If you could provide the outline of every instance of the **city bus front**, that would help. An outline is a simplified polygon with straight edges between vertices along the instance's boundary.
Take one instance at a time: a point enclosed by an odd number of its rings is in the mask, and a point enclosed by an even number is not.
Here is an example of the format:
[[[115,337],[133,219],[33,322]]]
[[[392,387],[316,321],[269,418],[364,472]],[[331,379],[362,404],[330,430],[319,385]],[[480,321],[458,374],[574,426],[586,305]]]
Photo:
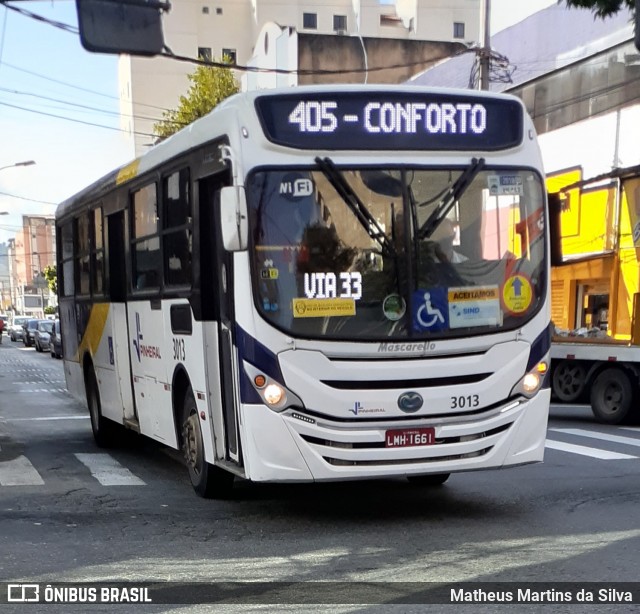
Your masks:
[[[245,181],[251,297],[236,285],[237,322],[236,333],[240,379],[240,431],[247,478],[258,481],[308,481],[400,476],[441,482],[452,472],[518,465],[542,460],[549,402],[548,378],[549,318],[544,177],[536,167],[490,156],[469,156],[466,165],[433,156],[407,156],[382,164],[364,156],[314,156],[310,165],[261,165],[250,172]]]

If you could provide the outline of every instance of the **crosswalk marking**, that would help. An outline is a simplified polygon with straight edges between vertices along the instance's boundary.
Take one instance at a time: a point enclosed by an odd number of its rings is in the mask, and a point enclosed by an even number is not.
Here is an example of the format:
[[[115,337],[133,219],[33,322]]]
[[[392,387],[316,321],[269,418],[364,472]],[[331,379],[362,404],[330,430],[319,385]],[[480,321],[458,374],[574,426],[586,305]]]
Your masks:
[[[119,485],[145,485],[145,482],[133,474],[107,453],[76,453],[75,455],[81,463],[88,467],[93,477],[98,480],[101,484],[106,486]]]
[[[574,429],[554,428],[549,430],[554,432],[567,434],[602,440],[611,442],[640,447],[640,440],[635,438],[616,435],[583,429]]]
[[[5,421],[8,422],[35,421],[39,421],[74,420],[83,420],[90,419],[90,416],[80,415],[68,415],[64,416],[52,416],[36,417],[14,418],[6,418]]]
[[[637,457],[631,455],[613,452],[596,448],[556,441],[547,439],[544,447],[557,450],[605,460],[617,460],[636,459]]]
[[[146,482],[132,473],[108,453],[76,453],[72,455],[88,469],[92,478],[96,480],[103,486],[145,486]],[[43,478],[26,456],[22,455],[16,458],[0,462],[0,487],[18,486],[41,486],[45,484]],[[637,460],[639,456],[550,439],[546,439],[545,447],[549,449],[601,460]],[[577,428],[550,428],[549,432],[586,439],[596,440],[640,448],[640,439],[611,433]],[[63,415],[57,416],[3,419],[6,421],[87,420],[87,415]],[[616,433],[631,432],[638,433],[637,429],[618,427]]]
[[[5,486],[20,486],[43,485],[44,483],[40,475],[28,459],[24,456],[20,456],[14,459],[0,462],[0,485]]]

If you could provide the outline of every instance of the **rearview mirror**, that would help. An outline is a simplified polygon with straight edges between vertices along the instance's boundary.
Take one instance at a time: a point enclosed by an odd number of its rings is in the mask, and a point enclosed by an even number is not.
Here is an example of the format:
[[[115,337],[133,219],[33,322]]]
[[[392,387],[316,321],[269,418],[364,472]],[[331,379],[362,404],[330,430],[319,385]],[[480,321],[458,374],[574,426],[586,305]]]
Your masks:
[[[363,170],[360,172],[361,178],[366,187],[375,193],[387,196],[398,197],[402,195],[403,191],[403,186],[401,181],[389,172],[373,169],[375,170]]]
[[[83,47],[91,52],[153,56],[163,52],[164,42],[161,19],[161,10],[170,10],[170,3],[157,0],[76,0],[80,38]]]
[[[221,189],[220,205],[221,227],[221,231],[224,248],[228,251],[242,251],[247,248],[248,238],[248,218],[246,198],[244,188],[240,186],[228,186]]]

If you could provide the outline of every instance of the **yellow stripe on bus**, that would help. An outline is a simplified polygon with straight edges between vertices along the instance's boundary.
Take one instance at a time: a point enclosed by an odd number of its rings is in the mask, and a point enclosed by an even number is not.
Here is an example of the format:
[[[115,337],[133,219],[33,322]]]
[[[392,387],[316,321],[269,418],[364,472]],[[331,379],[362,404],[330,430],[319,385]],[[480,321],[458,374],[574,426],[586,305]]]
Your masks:
[[[117,175],[116,180],[116,185],[120,185],[133,178],[137,176],[140,160],[136,159],[120,169]]]
[[[88,350],[92,356],[95,356],[100,342],[102,338],[109,312],[110,305],[107,302],[102,304],[96,304],[92,306],[88,322],[81,341],[78,348],[78,363],[86,350]]]

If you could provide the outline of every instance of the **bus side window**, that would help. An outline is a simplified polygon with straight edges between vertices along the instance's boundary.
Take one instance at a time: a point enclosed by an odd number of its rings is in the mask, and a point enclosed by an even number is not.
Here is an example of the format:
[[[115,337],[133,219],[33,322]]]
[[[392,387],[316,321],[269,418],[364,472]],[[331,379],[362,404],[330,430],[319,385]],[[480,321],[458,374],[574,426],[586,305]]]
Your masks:
[[[159,288],[161,280],[160,239],[157,235],[158,227],[157,196],[156,183],[151,183],[132,194],[132,204],[134,220],[132,226],[132,256],[133,274],[132,279],[136,281],[135,289]]]
[[[165,280],[167,285],[190,285],[192,280],[192,217],[190,191],[189,169],[185,168],[175,172],[163,178],[163,249]]]

